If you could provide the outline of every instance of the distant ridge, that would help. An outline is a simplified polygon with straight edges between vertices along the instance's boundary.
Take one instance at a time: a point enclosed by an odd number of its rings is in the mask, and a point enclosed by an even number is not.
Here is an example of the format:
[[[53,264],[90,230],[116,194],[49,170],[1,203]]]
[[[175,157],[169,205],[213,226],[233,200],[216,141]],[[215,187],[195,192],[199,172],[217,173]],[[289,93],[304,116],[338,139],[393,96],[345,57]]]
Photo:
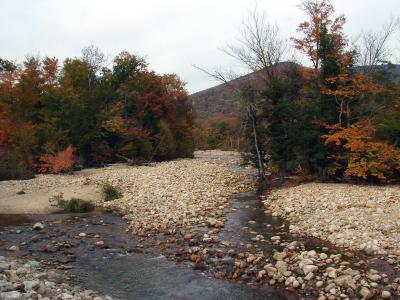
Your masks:
[[[197,117],[200,121],[209,119],[213,114],[218,113],[222,114],[227,117],[232,116],[239,116],[241,113],[241,105],[239,97],[231,87],[246,82],[252,82],[256,88],[262,89],[262,81],[259,74],[257,72],[253,72],[235,79],[227,83],[223,83],[207,89],[195,93],[190,96]],[[390,72],[393,82],[400,83],[400,65],[383,65],[376,68]],[[284,69],[294,65],[292,62],[284,62],[275,66],[275,68]],[[364,67],[360,67],[361,71]]]
[[[254,87],[261,90],[263,87],[263,81],[261,75],[257,72],[253,72],[237,78],[227,83],[223,83],[213,87],[195,93],[190,96],[191,98],[194,109],[199,119],[207,119],[215,113],[220,113],[226,116],[240,116],[241,108],[240,100],[237,93],[231,88],[250,81]],[[283,62],[273,67],[281,71],[294,64],[290,62]]]

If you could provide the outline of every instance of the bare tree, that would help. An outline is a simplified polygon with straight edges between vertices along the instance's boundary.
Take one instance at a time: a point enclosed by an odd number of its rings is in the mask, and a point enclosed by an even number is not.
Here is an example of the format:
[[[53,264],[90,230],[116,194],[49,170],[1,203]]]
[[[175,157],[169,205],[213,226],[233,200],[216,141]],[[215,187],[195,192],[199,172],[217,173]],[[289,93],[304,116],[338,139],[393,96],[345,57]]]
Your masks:
[[[287,52],[287,41],[281,38],[278,26],[269,22],[265,11],[259,12],[256,8],[242,21],[242,25],[239,31],[239,37],[236,44],[230,44],[223,48],[224,52],[248,68],[250,71],[259,73],[265,82],[275,76],[274,70],[273,66],[281,62],[283,57]]]
[[[251,72],[253,72],[264,84],[277,77],[276,65],[280,63],[288,50],[287,43],[280,35],[278,26],[268,22],[266,11],[260,12],[256,8],[243,20],[242,25],[239,31],[239,37],[236,44],[228,45],[222,50],[228,55],[234,59]],[[242,103],[244,118],[251,129],[252,136],[258,164],[259,176],[262,181],[267,182],[264,159],[260,147],[259,126],[257,116],[260,109],[259,104],[259,92],[255,86],[256,82],[253,80],[247,80],[233,73],[219,70],[209,71],[197,66],[194,67],[204,72],[211,77],[229,86],[235,93]]]
[[[372,71],[377,65],[391,59],[392,50],[389,46],[390,41],[394,34],[399,28],[400,24],[400,19],[392,17],[385,25],[383,25],[381,31],[372,31],[366,32],[361,34],[361,44],[359,47],[359,64],[367,67],[367,72]]]
[[[94,44],[82,49],[82,59],[87,63],[89,70],[88,75],[88,79],[89,89],[91,89],[94,80],[96,75],[101,69],[102,68],[105,61],[105,57],[103,53],[99,48],[94,46]]]

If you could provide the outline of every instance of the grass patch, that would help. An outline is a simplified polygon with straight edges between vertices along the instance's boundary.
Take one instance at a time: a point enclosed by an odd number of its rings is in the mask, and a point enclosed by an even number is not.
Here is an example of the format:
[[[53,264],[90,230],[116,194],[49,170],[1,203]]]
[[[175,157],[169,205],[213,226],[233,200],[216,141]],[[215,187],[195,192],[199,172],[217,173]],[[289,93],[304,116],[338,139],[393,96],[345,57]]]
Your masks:
[[[22,195],[26,194],[24,190],[21,190],[16,193],[18,195]]]
[[[94,210],[94,205],[90,202],[77,198],[72,198],[68,200],[64,199],[63,194],[64,193],[60,193],[60,194],[53,196],[50,200],[53,206],[60,208],[63,212],[76,213],[84,213],[89,212]]]
[[[110,184],[104,184],[102,190],[104,201],[107,202],[112,201],[118,199],[122,197],[122,194],[119,189],[115,187]]]

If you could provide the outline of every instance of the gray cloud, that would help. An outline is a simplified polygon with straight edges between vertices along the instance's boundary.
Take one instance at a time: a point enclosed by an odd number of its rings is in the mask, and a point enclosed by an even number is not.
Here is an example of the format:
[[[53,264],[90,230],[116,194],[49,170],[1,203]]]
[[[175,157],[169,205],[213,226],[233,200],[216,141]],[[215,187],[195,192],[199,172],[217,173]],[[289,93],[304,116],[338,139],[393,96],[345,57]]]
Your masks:
[[[216,84],[193,67],[193,63],[208,68],[228,65],[232,63],[218,48],[227,43],[234,41],[238,27],[247,10],[254,7],[255,2],[247,0],[145,0],[115,0],[111,1],[83,0],[2,0],[1,6],[2,16],[0,20],[0,56],[4,58],[22,60],[26,54],[36,54],[54,56],[61,58],[79,56],[82,48],[91,44],[98,46],[111,57],[123,50],[127,50],[148,58],[151,68],[161,73],[177,73],[185,81],[190,92],[198,91]],[[337,12],[344,12],[349,20],[345,29],[348,36],[355,36],[363,29],[367,30],[379,27],[392,15],[400,15],[398,0],[334,0]],[[299,0],[258,0],[258,7],[267,10],[269,18],[279,24],[283,35],[289,37],[296,34],[296,26],[304,17],[297,7]]]

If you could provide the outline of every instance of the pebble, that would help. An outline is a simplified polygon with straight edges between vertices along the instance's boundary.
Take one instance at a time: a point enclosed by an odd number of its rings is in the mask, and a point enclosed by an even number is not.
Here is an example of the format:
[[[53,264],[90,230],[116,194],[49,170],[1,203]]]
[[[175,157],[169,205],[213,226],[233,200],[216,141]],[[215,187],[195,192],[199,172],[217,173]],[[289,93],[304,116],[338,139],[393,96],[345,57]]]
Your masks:
[[[16,252],[20,250],[20,248],[18,246],[14,245],[10,247],[9,246],[8,250],[14,252]]]
[[[103,247],[105,244],[105,242],[103,241],[96,241],[95,244],[97,247]]]
[[[369,289],[365,287],[362,287],[359,292],[360,295],[364,298],[369,298],[371,293]]]
[[[382,291],[381,295],[382,299],[390,299],[392,295],[391,294],[389,291]]]
[[[39,222],[36,223],[31,227],[35,230],[43,230],[44,228],[44,224]]]
[[[303,269],[304,274],[306,275],[310,273],[312,273],[318,270],[318,267],[314,265],[304,265],[302,269]]]

